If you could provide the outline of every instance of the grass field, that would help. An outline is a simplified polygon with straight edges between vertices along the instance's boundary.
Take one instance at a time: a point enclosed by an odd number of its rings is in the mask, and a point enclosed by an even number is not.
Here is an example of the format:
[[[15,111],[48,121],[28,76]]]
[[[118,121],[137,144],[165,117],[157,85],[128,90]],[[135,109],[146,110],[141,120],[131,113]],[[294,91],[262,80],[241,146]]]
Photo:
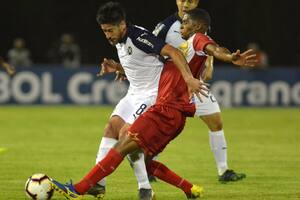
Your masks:
[[[300,109],[285,109],[244,108],[223,110],[224,127],[228,145],[229,162],[230,168],[247,173],[247,178],[241,182],[226,184],[221,184],[217,181],[215,163],[209,147],[207,129],[199,119],[189,119],[185,130],[176,140],[171,143],[158,159],[164,163],[172,169],[193,182],[205,186],[205,199],[210,200],[268,200],[279,200],[283,199],[296,200],[300,199]],[[107,120],[112,109],[111,107],[80,107],[66,106],[56,107],[0,107],[0,200],[18,200],[25,199],[24,186],[26,179],[33,173],[42,172],[61,181],[66,181],[70,178],[77,182],[94,164],[95,156],[102,133],[104,125]],[[132,200],[137,199],[137,187],[134,175],[126,160],[117,171],[109,177],[106,200]],[[186,197],[181,191],[162,182],[152,184],[158,200],[182,200]],[[53,199],[64,199],[55,193]],[[88,196],[84,199],[93,199]]]

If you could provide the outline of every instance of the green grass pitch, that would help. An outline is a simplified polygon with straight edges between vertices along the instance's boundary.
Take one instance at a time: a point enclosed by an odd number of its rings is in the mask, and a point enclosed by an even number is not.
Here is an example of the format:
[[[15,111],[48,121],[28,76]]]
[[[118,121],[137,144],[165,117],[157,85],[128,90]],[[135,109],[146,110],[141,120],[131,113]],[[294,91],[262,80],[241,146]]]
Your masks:
[[[198,119],[189,119],[183,133],[170,144],[160,156],[159,160],[178,173],[192,182],[204,186],[206,200],[300,200],[300,109],[294,108],[242,108],[240,109],[223,109],[224,128],[228,145],[229,166],[234,169],[246,173],[248,178],[240,182],[225,184],[220,184],[217,180],[215,163],[209,147],[207,127]],[[24,186],[26,180],[31,174],[41,172],[60,181],[67,181],[70,177],[76,182],[89,171],[94,164],[96,154],[105,123],[109,117],[113,107],[91,107],[59,106],[41,107],[37,106],[21,107],[9,107],[1,106],[0,114],[0,200],[20,200],[25,199]],[[108,178],[106,200],[132,200],[137,199],[137,185],[132,171],[126,159],[118,170]],[[178,189],[159,181],[153,185],[158,200],[185,200],[184,194]],[[56,194],[52,196],[54,200],[65,199]],[[87,196],[83,199],[94,199]]]

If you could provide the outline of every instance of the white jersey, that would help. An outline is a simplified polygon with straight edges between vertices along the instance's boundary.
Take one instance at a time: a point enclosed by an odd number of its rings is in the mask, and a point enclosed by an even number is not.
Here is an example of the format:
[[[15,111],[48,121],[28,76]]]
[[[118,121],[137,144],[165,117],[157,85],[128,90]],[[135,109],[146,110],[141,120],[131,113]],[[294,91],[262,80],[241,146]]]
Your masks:
[[[165,43],[146,30],[140,27],[129,25],[126,36],[122,41],[116,45],[120,62],[124,69],[127,78],[129,82],[128,94],[135,95],[142,95],[146,98],[152,95],[157,95],[159,81],[161,72],[163,68],[163,64],[158,58],[161,50],[165,45]]]
[[[158,58],[162,48],[164,47],[166,43],[156,37],[151,33],[140,27],[129,25],[127,31],[126,35],[119,44],[116,45],[120,62],[124,69],[127,78],[129,82],[129,88],[127,93],[116,106],[111,116],[115,115],[120,117],[127,123],[132,124],[135,120],[139,116],[155,103],[158,92],[158,88],[160,77],[163,67],[163,63]]]

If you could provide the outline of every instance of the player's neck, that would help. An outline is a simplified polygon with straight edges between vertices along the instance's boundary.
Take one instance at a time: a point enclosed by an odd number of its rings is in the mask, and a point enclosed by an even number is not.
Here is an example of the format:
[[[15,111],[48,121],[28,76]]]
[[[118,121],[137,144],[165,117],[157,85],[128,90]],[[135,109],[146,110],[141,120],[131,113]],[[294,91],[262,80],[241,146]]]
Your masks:
[[[124,31],[122,33],[122,39],[123,41],[124,37],[126,37],[128,29],[127,25],[124,29]]]
[[[198,33],[205,34],[207,33],[207,31],[203,29],[197,29],[199,30],[195,30],[194,33],[194,34]]]

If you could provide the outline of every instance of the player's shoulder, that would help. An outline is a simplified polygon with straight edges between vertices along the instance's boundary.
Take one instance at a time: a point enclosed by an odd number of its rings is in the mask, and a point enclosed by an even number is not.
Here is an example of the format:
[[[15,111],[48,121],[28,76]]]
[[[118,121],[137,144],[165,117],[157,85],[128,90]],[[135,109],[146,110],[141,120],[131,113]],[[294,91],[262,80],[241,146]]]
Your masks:
[[[209,44],[215,44],[214,40],[211,39],[207,34],[199,33],[195,33],[194,35],[189,38],[189,41],[192,45],[195,51],[203,51],[205,47]]]
[[[149,32],[146,28],[139,26],[135,25],[132,25],[128,26],[127,36],[132,39],[135,39],[142,35],[151,34],[151,32]]]
[[[166,35],[166,34],[171,27],[174,23],[181,20],[178,15],[177,13],[174,14],[169,16],[162,21],[158,23],[154,30],[153,29],[153,34],[159,37],[163,36],[161,35]]]
[[[196,32],[193,36],[195,37],[193,38],[207,38],[208,36],[207,35],[200,32]]]
[[[202,40],[207,41],[212,41],[213,43],[213,39],[209,36],[207,34],[203,34],[203,33],[198,32],[194,34],[190,39],[190,40],[195,41],[200,41],[198,40],[204,41]]]
[[[148,54],[149,53],[154,53],[159,54],[161,50],[165,44],[165,42],[155,36],[150,32],[146,29],[140,26],[134,25],[130,25],[132,26],[128,26],[127,37],[130,38],[130,39],[132,43],[135,47],[136,48],[141,50]]]

